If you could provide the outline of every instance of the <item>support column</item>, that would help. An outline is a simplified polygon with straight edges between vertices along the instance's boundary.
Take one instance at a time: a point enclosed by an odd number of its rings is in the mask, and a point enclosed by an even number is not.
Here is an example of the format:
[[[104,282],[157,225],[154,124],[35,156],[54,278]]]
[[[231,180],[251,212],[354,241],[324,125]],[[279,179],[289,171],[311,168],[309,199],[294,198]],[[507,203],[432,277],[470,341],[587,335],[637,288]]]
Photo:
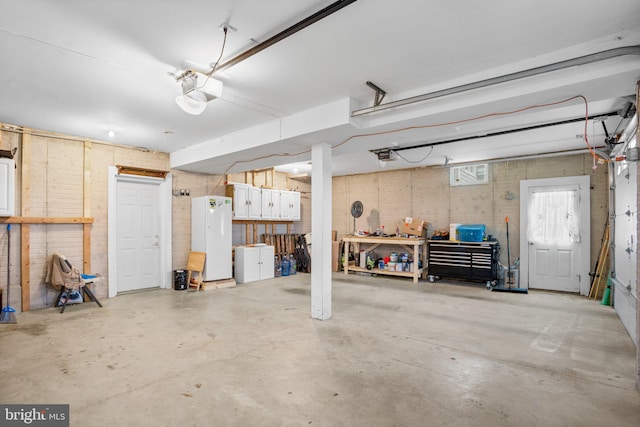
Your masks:
[[[311,251],[312,257],[311,280],[311,315],[313,319],[328,320],[332,316],[331,303],[331,295],[332,279],[331,275],[332,227],[332,187],[331,146],[325,143],[313,145],[312,150],[312,228]]]

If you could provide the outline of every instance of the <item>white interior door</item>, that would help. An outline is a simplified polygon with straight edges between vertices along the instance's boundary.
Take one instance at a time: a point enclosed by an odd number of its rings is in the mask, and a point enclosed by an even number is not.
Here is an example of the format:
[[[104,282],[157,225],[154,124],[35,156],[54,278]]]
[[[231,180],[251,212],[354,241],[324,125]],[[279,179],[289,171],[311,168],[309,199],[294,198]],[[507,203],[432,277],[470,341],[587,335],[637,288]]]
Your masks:
[[[588,285],[589,223],[588,208],[585,215],[584,203],[589,204],[588,197],[585,201],[583,196],[585,184],[550,182],[528,185],[525,191],[520,193],[526,198],[524,210],[526,220],[521,224],[525,235],[521,242],[525,245],[520,258],[527,260],[527,275],[520,278],[527,281],[528,287],[532,288],[579,293],[584,280]],[[588,195],[588,180],[586,187]],[[585,251],[587,256],[585,265]]]
[[[116,236],[118,269],[117,274],[117,292],[123,292],[156,287],[160,287],[160,256],[159,201],[159,185],[139,182],[119,181],[117,185],[117,225]]]

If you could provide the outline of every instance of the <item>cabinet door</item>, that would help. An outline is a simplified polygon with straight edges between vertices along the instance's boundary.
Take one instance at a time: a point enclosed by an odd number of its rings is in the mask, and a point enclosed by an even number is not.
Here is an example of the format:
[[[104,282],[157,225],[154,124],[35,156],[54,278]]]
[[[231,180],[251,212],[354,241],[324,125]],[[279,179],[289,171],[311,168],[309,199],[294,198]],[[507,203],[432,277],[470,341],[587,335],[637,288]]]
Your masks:
[[[251,186],[248,190],[249,196],[249,206],[248,215],[249,219],[261,219],[261,211],[262,207],[261,200],[261,189],[256,187]]]
[[[14,160],[6,158],[0,158],[0,216],[13,216],[14,214],[15,203],[14,192],[15,170],[15,165]]]
[[[260,271],[259,266],[260,252],[258,247],[237,247],[235,259],[236,279],[236,283],[245,283],[260,280]]]
[[[271,203],[272,201],[271,219],[276,220],[280,220],[281,218],[280,205],[281,207],[281,191],[279,190],[271,190]]]
[[[280,191],[271,189],[262,189],[261,196],[261,200],[262,210],[261,215],[264,220],[280,220]]]
[[[301,217],[301,212],[300,208],[301,204],[301,194],[298,192],[292,192],[292,220],[297,221],[299,221]]]
[[[287,221],[292,219],[292,211],[291,204],[292,196],[290,191],[281,190],[280,193],[280,219],[283,220],[287,220]]]
[[[261,212],[261,216],[263,220],[268,220],[272,219],[272,190],[266,189],[261,189],[261,205],[262,207]]]
[[[242,185],[234,185],[233,198],[233,219],[249,219],[249,187]]]
[[[260,272],[260,279],[268,279],[274,277],[274,265],[275,251],[274,246],[265,246],[260,248],[260,262],[259,266]]]

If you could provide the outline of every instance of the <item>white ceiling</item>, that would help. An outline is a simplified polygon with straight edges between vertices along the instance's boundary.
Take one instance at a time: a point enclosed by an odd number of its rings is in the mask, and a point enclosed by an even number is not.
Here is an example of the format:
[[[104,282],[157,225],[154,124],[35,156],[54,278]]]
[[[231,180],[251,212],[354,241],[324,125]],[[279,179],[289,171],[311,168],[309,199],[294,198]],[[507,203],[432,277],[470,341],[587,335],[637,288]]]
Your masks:
[[[202,115],[192,117],[179,109],[174,100],[181,88],[170,74],[182,70],[185,61],[201,64],[215,63],[221,51],[224,33],[217,28],[225,22],[238,30],[229,34],[221,63],[334,2],[311,0],[182,0],[93,1],[79,0],[24,0],[4,3],[0,20],[0,82],[0,122],[171,153],[172,167],[200,172],[223,173],[297,162],[304,166],[310,158],[309,147],[319,142],[334,146],[333,173],[338,175],[379,170],[380,165],[371,149],[410,146],[480,135],[585,116],[585,105],[581,99],[471,121],[467,119],[561,101],[580,95],[586,97],[591,117],[622,110],[640,77],[640,55],[632,54],[353,118],[350,112],[372,106],[375,92],[364,83],[371,80],[387,92],[384,103],[622,47],[640,45],[640,3],[636,0],[609,0],[606,4],[579,0],[522,2],[461,0],[454,3],[443,0],[359,0],[215,76],[225,83],[222,98],[211,101]],[[456,163],[584,148],[584,121],[537,130],[401,151],[402,158],[387,163],[387,169],[443,164],[446,156]],[[591,144],[603,146],[604,132],[600,119],[586,124]],[[617,115],[604,121],[611,133],[621,121]],[[116,132],[112,139],[107,134],[111,128]]]

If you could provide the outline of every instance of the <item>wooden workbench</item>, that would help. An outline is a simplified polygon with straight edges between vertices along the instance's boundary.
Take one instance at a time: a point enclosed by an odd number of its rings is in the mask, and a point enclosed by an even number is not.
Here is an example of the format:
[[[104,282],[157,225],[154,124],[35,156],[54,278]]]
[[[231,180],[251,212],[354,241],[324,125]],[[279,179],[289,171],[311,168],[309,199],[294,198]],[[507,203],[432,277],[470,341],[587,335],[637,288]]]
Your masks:
[[[399,237],[361,236],[348,235],[343,237],[344,247],[344,255],[343,268],[346,275],[351,271],[355,271],[396,276],[413,278],[413,282],[417,283],[420,276],[423,272],[425,267],[419,268],[419,260],[422,259],[424,267],[426,260],[426,239],[418,237],[409,237],[405,238]],[[371,251],[382,245],[392,245],[399,246],[412,255],[414,265],[412,272],[396,271],[390,271],[378,268],[368,269],[353,265],[349,265],[349,254],[350,244],[354,244],[354,253],[360,252],[360,244],[369,245],[362,249],[366,251]]]

